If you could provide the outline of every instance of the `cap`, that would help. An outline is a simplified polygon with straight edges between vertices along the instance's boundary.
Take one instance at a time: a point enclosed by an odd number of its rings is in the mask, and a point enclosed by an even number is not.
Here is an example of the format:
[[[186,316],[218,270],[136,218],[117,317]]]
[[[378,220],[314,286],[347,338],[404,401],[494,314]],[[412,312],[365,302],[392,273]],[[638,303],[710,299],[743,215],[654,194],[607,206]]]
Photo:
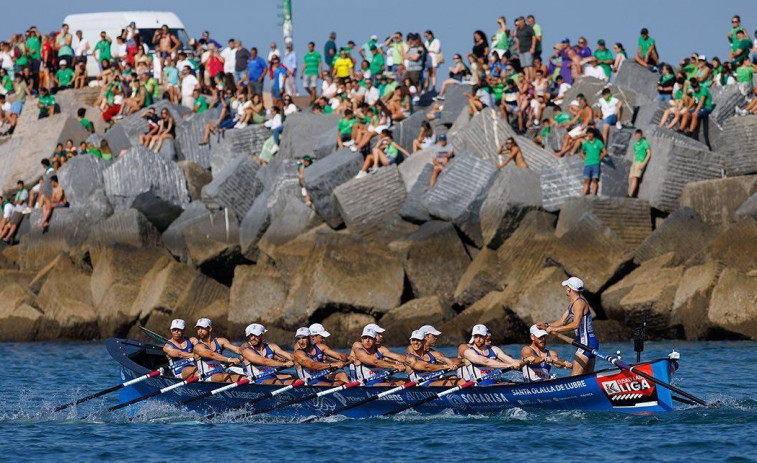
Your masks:
[[[537,325],[533,324],[530,328],[530,334],[538,338],[540,337],[547,336],[548,334],[549,333],[545,330],[540,329]]]
[[[482,336],[486,336],[488,332],[488,330],[486,326],[482,324],[478,324],[473,327],[472,332],[472,336],[480,335]]]
[[[375,35],[371,35],[370,39],[375,41],[379,39],[378,38],[377,35],[373,34]]]
[[[706,55],[702,54],[699,54],[698,56],[698,60],[702,61],[706,61]]]
[[[297,329],[295,336],[295,338],[309,337],[311,333],[307,327],[302,327]]]
[[[208,318],[201,318],[196,322],[196,327],[208,328],[212,326],[212,321]]]
[[[570,43],[570,39],[566,37],[567,38],[562,39],[561,42],[561,43],[566,44],[566,43]]]
[[[309,327],[310,335],[320,335],[324,337],[329,337],[330,333],[326,330],[325,329],[322,324],[318,323],[314,323],[316,324],[313,324]]]
[[[170,329],[172,330],[175,329],[179,329],[183,330],[186,328],[186,324],[184,320],[182,319],[174,319],[171,323]]]
[[[60,60],[59,64],[62,66],[65,65],[67,65],[67,61],[65,60]]]
[[[439,135],[439,140],[445,140],[446,142],[447,138],[446,134],[443,133]]]
[[[580,106],[579,102],[577,101],[579,100],[574,100],[570,102],[569,106]]]
[[[415,339],[418,340],[423,340],[424,338],[424,334],[420,331],[422,330],[416,330],[412,332],[409,338],[411,340]]]
[[[364,328],[362,332],[361,337],[366,337],[376,338],[377,333],[374,329],[370,327],[370,325]]]
[[[370,324],[369,324],[364,328],[369,328],[373,330],[377,333],[382,333],[386,331],[385,329],[374,323]]]
[[[424,337],[429,334],[434,334],[432,335],[438,336],[442,333],[441,332],[435,329],[433,326],[429,325],[424,325],[418,330],[422,333]]]
[[[267,332],[267,330],[263,325],[254,323],[249,325],[248,325],[245,330],[245,335],[248,337],[252,335],[260,336],[265,333]]]
[[[132,26],[136,26],[136,25],[135,21],[131,21],[129,25]]]
[[[600,45],[604,46],[605,44],[605,40],[603,39],[599,39],[597,43],[599,45]]]
[[[584,290],[584,284],[582,280],[576,277],[571,277],[566,280],[562,282],[562,286],[566,286],[575,291],[580,292]]]

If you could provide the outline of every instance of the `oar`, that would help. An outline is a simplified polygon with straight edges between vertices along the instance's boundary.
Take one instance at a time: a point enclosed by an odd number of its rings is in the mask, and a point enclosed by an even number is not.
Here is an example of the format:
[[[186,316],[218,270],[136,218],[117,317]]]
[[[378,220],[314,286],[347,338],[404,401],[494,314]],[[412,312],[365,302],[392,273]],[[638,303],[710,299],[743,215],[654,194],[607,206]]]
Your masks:
[[[387,416],[397,414],[403,411],[413,408],[440,398],[478,384],[485,380],[493,379],[502,375],[506,372],[512,370],[508,368],[494,372],[481,378],[467,381],[454,387],[438,393],[436,393],[429,397],[422,399],[416,401],[389,412],[384,413],[379,416]]]
[[[597,357],[607,361],[619,368],[623,370],[629,371],[650,381],[656,384],[680,395],[703,406],[707,406],[706,402],[684,391],[677,387],[656,378],[634,367],[629,365],[617,358],[607,355],[580,342],[562,334],[557,332],[551,333],[563,341],[583,350],[590,352]]]
[[[357,381],[354,381],[319,392],[311,393],[287,402],[280,403],[274,406],[264,409],[252,411],[235,417],[235,419],[240,419],[259,414],[266,413],[317,398],[323,397],[338,392],[358,386],[364,385],[365,380],[361,380]],[[384,379],[389,376],[398,372],[398,369],[392,369],[371,378],[371,382],[377,379]]]
[[[178,383],[171,385],[148,394],[111,407],[107,411],[114,411],[145,400],[162,394],[194,382],[204,379],[213,375],[224,371],[224,367],[220,366],[212,370],[201,376],[192,376]]]
[[[337,408],[319,416],[312,416],[299,422],[302,423],[311,422],[323,418],[335,415],[357,407],[374,401],[384,397],[406,389],[411,388],[420,384],[423,385],[430,383],[442,376],[450,372],[453,369],[445,369],[427,376],[420,382],[409,381],[400,386],[395,387],[381,393],[373,395],[352,404]]]
[[[145,335],[158,342],[160,342],[164,344],[167,343],[168,339],[148,329],[141,325],[139,325],[140,330],[142,330]]]
[[[149,373],[103,390],[85,397],[76,400],[59,406],[54,409],[53,412],[57,412],[65,409],[102,396],[153,377],[158,376],[163,374],[164,368],[162,367]]]
[[[199,421],[204,421],[211,420],[220,415],[233,411],[242,409],[248,406],[276,396],[295,388],[306,384],[306,381],[301,379],[297,379],[292,384],[267,392],[260,396],[235,406],[231,407],[219,412],[209,414],[202,417]],[[330,370],[325,370],[313,376],[311,380],[320,378],[330,373]]]
[[[261,377],[270,376],[270,371],[268,374],[255,376],[251,379],[246,377],[228,385],[209,391],[192,398],[176,403],[175,406],[183,406],[205,398],[210,397],[235,388],[239,386],[253,382]],[[284,367],[279,367],[274,370],[275,374],[286,368]]]

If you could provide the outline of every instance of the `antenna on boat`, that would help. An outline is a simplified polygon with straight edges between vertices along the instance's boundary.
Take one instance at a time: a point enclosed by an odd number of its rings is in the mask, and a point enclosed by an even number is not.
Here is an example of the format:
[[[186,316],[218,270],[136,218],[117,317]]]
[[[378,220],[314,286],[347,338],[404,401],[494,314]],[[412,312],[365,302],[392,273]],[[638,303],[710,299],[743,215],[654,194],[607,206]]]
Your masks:
[[[647,312],[643,310],[642,317],[642,322],[641,326],[637,327],[635,331],[634,342],[634,350],[636,353],[637,359],[637,363],[641,361],[641,354],[644,350],[644,343],[647,338]]]

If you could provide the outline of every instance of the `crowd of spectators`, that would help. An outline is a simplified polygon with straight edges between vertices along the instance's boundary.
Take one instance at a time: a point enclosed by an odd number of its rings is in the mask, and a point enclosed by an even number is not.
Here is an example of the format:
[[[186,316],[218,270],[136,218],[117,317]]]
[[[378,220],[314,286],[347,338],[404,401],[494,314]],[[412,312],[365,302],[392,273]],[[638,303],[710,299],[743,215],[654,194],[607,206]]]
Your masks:
[[[150,106],[161,98],[185,107],[194,114],[214,111],[200,144],[208,144],[212,134],[261,124],[270,130],[275,154],[288,116],[303,109],[294,104],[300,83],[307,94],[311,112],[339,115],[336,147],[362,152],[366,159],[358,178],[382,166],[399,163],[418,150],[437,147],[430,189],[455,152],[443,133],[435,134],[432,123],[440,117],[448,90],[453,83],[472,83],[467,109],[470,118],[486,107],[493,108],[520,134],[527,134],[546,147],[548,137],[558,128],[566,129],[557,157],[579,153],[586,159],[584,194],[596,192],[611,126],[621,127],[623,104],[608,88],[593,108],[584,94],[569,102],[564,97],[577,79],[587,76],[612,82],[624,61],[629,59],[659,76],[658,100],[670,104],[660,123],[687,135],[696,134],[700,121],[714,109],[710,88],[735,83],[752,82],[757,50],[738,16],[733,17],[727,60],[694,53],[675,66],[662,60],[655,41],[646,28],[642,29],[636,47],[629,52],[620,42],[611,47],[601,38],[594,49],[586,37],[562,39],[547,53],[543,32],[533,15],[517,17],[511,30],[505,17],[498,17],[496,30],[489,36],[481,30],[474,31],[471,51],[465,55],[454,54],[446,70],[442,44],[431,30],[392,34],[381,40],[376,34],[360,45],[351,40],[338,46],[336,31],[331,33],[321,49],[313,41],[299,58],[291,42],[285,42],[283,51],[273,42],[264,53],[233,38],[224,46],[205,31],[199,39],[191,39],[186,48],[166,25],[158,29],[147,44],[132,21],[114,40],[104,30],[96,44],[89,44],[80,31],[71,32],[65,23],[58,31],[43,35],[34,26],[0,44],[0,136],[11,135],[27,102],[36,105],[39,118],[54,117],[61,111],[55,97],[62,91],[91,87],[99,89],[95,105],[108,128],[124,117],[137,114],[148,122],[149,130],[140,136],[140,144],[159,152],[166,140],[175,137],[178,122],[167,108],[158,113]],[[70,139],[50,157],[39,184],[29,193],[20,182],[17,195],[4,201],[0,237],[13,239],[15,213],[42,207],[46,227],[54,208],[67,205],[54,173],[74,155],[93,155],[109,161],[125,153],[113,153],[105,140],[95,143]],[[435,98],[423,100],[427,116],[409,150],[393,140],[392,127],[415,113],[426,94]],[[636,140],[638,148],[629,195],[636,195],[639,180],[651,156],[651,148],[639,131]],[[528,162],[514,137],[499,147],[498,169],[512,162],[517,168],[527,168]],[[89,134],[96,132],[83,107],[75,114]],[[757,98],[746,107],[735,109],[739,115],[757,113]],[[100,71],[96,76],[87,75],[86,62],[95,59]]]

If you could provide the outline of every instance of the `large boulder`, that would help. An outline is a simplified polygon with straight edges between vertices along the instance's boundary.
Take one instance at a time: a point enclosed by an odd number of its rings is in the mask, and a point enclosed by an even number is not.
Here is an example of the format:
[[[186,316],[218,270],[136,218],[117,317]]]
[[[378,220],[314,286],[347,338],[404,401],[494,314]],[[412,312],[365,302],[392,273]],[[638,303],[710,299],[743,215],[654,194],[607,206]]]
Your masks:
[[[298,159],[305,155],[309,155],[318,158],[324,157],[336,148],[336,142],[337,132],[336,127],[339,119],[338,115],[331,115],[304,113],[296,113],[287,117],[281,137],[280,149],[276,156],[292,159]]]
[[[35,209],[28,215],[29,227],[29,232],[21,236],[19,248],[19,267],[23,270],[39,270],[49,263],[61,252],[73,254],[77,252],[90,234],[92,226],[88,219],[80,211],[69,208],[56,208],[53,213],[49,225],[46,229],[39,228],[42,221],[42,209]]]
[[[594,214],[587,212],[578,221],[575,226],[562,235],[556,242],[550,255],[551,260],[563,269],[568,275],[577,276],[584,281],[585,289],[591,293],[598,293],[618,275],[622,273],[629,265],[632,257],[623,241]]]
[[[634,253],[634,260],[637,264],[661,256],[670,252],[675,252],[677,264],[685,261],[705,246],[717,236],[717,230],[712,226],[702,221],[696,211],[687,207],[682,207],[671,214],[638,246]]]
[[[496,167],[492,164],[473,156],[458,153],[455,157],[445,168],[439,177],[435,186],[424,196],[424,204],[432,217],[451,222],[460,227],[473,242],[481,245],[483,240],[480,222],[480,209],[497,171]]]
[[[349,349],[358,337],[364,327],[368,324],[376,322],[376,318],[368,314],[353,312],[335,312],[323,319],[322,323],[332,335],[328,339],[328,343],[330,347],[345,349]]]
[[[281,201],[273,206],[270,211],[270,223],[258,243],[258,247],[268,256],[274,255],[276,247],[280,246],[296,238],[311,229],[323,223],[313,210],[309,207],[299,198],[291,198],[286,201]]]
[[[437,295],[412,300],[393,309],[380,319],[380,324],[385,330],[383,344],[389,346],[403,346],[407,344],[410,333],[421,326],[426,324],[438,327],[455,316],[455,312]]]
[[[269,199],[268,192],[264,190],[255,200],[252,206],[244,217],[239,227],[240,231],[239,233],[241,250],[242,254],[252,261],[257,260],[258,244],[270,225],[271,221],[268,205]]]
[[[434,169],[434,165],[430,163],[426,163],[418,176],[414,180],[412,188],[408,191],[406,199],[399,212],[402,218],[413,223],[422,223],[432,219],[423,202],[423,197],[429,188]],[[402,165],[399,170],[402,172]]]
[[[203,187],[212,181],[213,177],[209,171],[193,161],[180,161],[178,164],[182,170],[186,179],[188,193],[191,201],[196,201],[201,199],[201,192]]]
[[[755,267],[754,263],[757,262],[757,240],[754,239],[757,234],[757,220],[750,217],[743,219],[730,227],[716,238],[711,241],[696,254],[688,260],[686,264],[693,265],[699,264],[709,261],[716,261],[724,265],[745,273],[753,271]]]
[[[104,221],[99,223],[93,227],[87,241],[88,246],[92,249],[101,249],[112,243],[127,244],[136,247],[158,247],[162,245],[161,234],[149,220],[141,213],[135,209],[120,210]]]
[[[252,206],[254,201],[263,190],[264,184],[257,176],[260,164],[247,155],[240,154],[226,165],[221,171],[214,174],[213,181],[204,187],[202,191],[203,202],[213,208],[217,207],[228,208],[239,218],[243,218]]]
[[[201,221],[211,214],[201,201],[192,201],[184,210],[171,224],[162,234],[162,240],[165,247],[169,252],[182,262],[189,262],[189,255],[185,239],[182,233],[185,228],[196,221]]]
[[[16,284],[11,284],[0,290],[0,321],[3,325],[3,329],[0,333],[0,340],[7,342],[23,342],[36,340],[44,313],[39,307],[33,294],[24,285]]]
[[[351,233],[364,236],[371,236],[377,234],[389,220],[397,216],[405,201],[407,195],[403,181],[396,165],[380,169],[371,175],[358,179],[352,179],[334,189],[333,193],[340,214],[345,222],[347,228]]]
[[[460,307],[468,307],[487,294],[493,291],[499,291],[503,290],[502,279],[497,252],[488,248],[483,248],[473,259],[457,283],[454,293],[453,298],[455,304]]]
[[[568,199],[581,196],[584,182],[583,176],[584,162],[579,155],[552,159],[541,171],[541,183],[544,209],[548,211],[558,211]],[[598,195],[622,197],[627,195],[630,161],[623,158],[604,158],[609,160],[601,164],[601,175],[599,183]]]
[[[728,333],[734,333],[753,340],[757,339],[757,314],[755,310],[757,298],[757,276],[752,272],[746,274],[727,267],[722,273],[713,291],[707,316],[709,322],[723,332]],[[723,336],[727,339],[732,339],[736,336]]]
[[[468,99],[465,95],[466,93],[471,94],[472,92],[472,86],[469,84],[451,84],[445,90],[445,100],[442,106],[442,122],[446,124],[452,124],[465,109],[468,103]]]
[[[453,226],[446,222],[432,221],[423,225],[415,232],[401,240],[390,243],[390,248],[398,256],[402,262],[414,296],[418,298],[439,295],[445,302],[451,300],[459,281],[470,263],[470,259],[463,244]]]
[[[724,122],[722,135],[723,141],[722,151],[725,157],[725,167],[727,175],[732,176],[751,174],[757,173],[757,115],[742,117],[733,117]]]
[[[681,206],[690,207],[696,211],[705,222],[716,225],[725,224],[737,221],[736,211],[748,198],[757,192],[757,176],[732,177],[689,183],[685,186],[680,200]]]
[[[336,311],[355,311],[374,315],[385,313],[399,305],[403,292],[404,271],[400,261],[381,248],[355,236],[339,234],[316,234],[312,252],[292,274],[289,293],[283,307],[282,326],[288,328],[294,328],[310,321],[312,317],[321,319]]]
[[[616,75],[615,84],[632,90],[650,99],[655,99],[657,92],[658,74],[650,71],[646,69],[632,60],[625,60],[621,65]]]
[[[210,167],[212,172],[220,172],[231,161],[239,155],[246,155],[250,157],[260,154],[263,146],[266,141],[271,135],[270,129],[261,124],[257,125],[251,125],[243,128],[224,131],[220,139],[220,143],[215,143],[211,145],[210,156]]]
[[[615,198],[607,197],[587,196],[583,197],[570,199],[564,203],[561,209],[555,233],[559,237],[576,225],[585,212],[590,212],[596,216],[606,225],[629,247],[635,248],[645,240],[652,231],[651,211],[648,203],[644,200],[629,198]]]
[[[185,120],[177,127],[176,134],[176,141],[180,149],[182,156],[182,160],[190,161],[197,164],[206,169],[211,167],[210,157],[211,147],[221,143],[221,134],[213,135],[209,136],[209,144],[203,145],[198,144],[203,140],[206,123],[214,122],[218,116],[215,111],[207,111],[200,114],[195,114]]]
[[[131,148],[139,145],[139,135],[147,132],[149,129],[147,120],[142,117],[144,110],[124,118],[110,128],[105,132],[104,137],[108,142],[114,153],[118,154]],[[150,106],[154,108],[159,116],[163,108],[167,108],[176,122],[176,132],[178,137],[186,121],[183,117],[191,111],[187,108],[179,105],[173,105],[167,100],[161,100]]]
[[[334,190],[340,185],[353,178],[362,167],[363,160],[361,155],[348,149],[343,149],[315,162],[303,171],[303,182],[310,198],[313,208],[330,227],[336,228],[342,225],[343,221],[333,194]]]
[[[680,280],[675,296],[673,306],[673,324],[682,325],[686,339],[696,340],[716,337],[717,328],[709,322],[707,315],[713,290],[722,272],[722,267],[718,262],[711,261],[704,264],[690,267],[685,270]]]
[[[541,209],[542,195],[539,174],[530,169],[522,169],[509,165],[498,173],[481,207],[480,213],[483,238],[486,245],[493,249],[497,249],[514,231],[529,211]]]
[[[528,338],[528,328],[508,306],[507,296],[500,292],[492,292],[487,295],[440,327],[435,327],[442,332],[439,342],[441,344],[457,344],[467,341],[470,336],[472,327],[477,324],[485,324],[492,334],[492,341],[494,345],[526,342]]]
[[[403,161],[399,166],[399,170],[407,191],[409,194],[419,180],[420,182],[420,177],[427,167],[432,161],[440,145],[435,143],[434,145],[414,153]],[[424,187],[428,186],[427,182]]]
[[[722,150],[729,144],[725,137],[724,125],[735,115],[735,108],[740,107],[744,107],[753,96],[753,86],[745,83],[711,87],[713,110],[707,119],[704,120],[699,131],[699,139],[714,150],[718,151]]]
[[[279,321],[282,309],[287,296],[288,286],[286,278],[282,276],[280,271],[273,266],[261,265],[250,266],[246,265],[241,265],[236,267],[233,281],[230,292],[228,321],[230,330],[234,332],[243,332],[245,327],[251,323],[275,324]]]
[[[531,281],[527,282],[517,296],[516,302],[511,304],[512,309],[527,327],[539,322],[548,322],[559,319],[565,312],[567,305],[567,300],[561,284],[567,277],[563,270],[556,267],[547,267],[540,270]]]
[[[64,191],[71,208],[80,210],[85,214],[91,211],[99,211],[99,199],[103,197],[104,187],[103,171],[108,166],[107,162],[93,156],[76,156],[64,164],[57,172],[60,184]],[[97,219],[106,218],[104,215]]]
[[[736,220],[740,220],[749,217],[751,217],[757,220],[757,192],[748,199],[742,203],[736,211],[735,216]]]
[[[500,271],[502,272],[502,285],[508,289],[508,293],[517,293],[529,283],[547,264],[547,259],[557,240],[554,234],[555,219],[553,215],[540,211],[532,211],[525,217],[520,226],[503,244],[497,251]]]

